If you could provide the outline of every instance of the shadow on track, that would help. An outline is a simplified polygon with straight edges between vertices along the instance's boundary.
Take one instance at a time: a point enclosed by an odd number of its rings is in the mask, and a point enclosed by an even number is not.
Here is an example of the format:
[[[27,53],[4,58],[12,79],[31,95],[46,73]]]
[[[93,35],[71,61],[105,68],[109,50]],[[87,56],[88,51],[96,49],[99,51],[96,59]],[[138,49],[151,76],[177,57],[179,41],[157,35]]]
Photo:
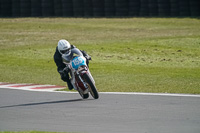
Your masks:
[[[0,108],[8,108],[13,107],[28,106],[33,106],[38,105],[49,104],[64,103],[76,102],[80,101],[93,100],[91,99],[73,99],[71,100],[65,100],[55,101],[43,102],[33,103],[21,104],[15,105],[5,106],[1,106]]]

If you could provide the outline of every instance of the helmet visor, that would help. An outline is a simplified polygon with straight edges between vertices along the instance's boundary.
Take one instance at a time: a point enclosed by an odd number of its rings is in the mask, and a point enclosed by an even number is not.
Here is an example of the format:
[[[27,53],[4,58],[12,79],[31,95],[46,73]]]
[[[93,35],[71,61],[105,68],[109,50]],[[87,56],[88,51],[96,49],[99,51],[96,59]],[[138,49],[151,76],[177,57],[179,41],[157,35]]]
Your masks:
[[[70,49],[65,49],[67,50],[61,50],[59,51],[63,54],[69,54],[70,53]]]

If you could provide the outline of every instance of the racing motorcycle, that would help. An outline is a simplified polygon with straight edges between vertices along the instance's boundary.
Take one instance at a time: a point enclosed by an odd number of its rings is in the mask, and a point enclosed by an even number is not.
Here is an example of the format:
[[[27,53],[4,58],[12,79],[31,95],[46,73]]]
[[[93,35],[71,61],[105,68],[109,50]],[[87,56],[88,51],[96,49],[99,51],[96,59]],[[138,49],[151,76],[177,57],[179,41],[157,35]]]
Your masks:
[[[95,82],[90,72],[86,62],[86,58],[85,58],[80,50],[76,48],[74,48],[71,50],[71,54],[67,56],[63,54],[62,57],[64,65],[65,63],[66,65],[66,71],[68,71],[70,75],[70,79],[72,86],[73,84],[74,89],[78,91],[80,95],[83,99],[87,99],[89,96],[89,92],[95,100],[99,98],[99,95],[97,89],[95,85]]]

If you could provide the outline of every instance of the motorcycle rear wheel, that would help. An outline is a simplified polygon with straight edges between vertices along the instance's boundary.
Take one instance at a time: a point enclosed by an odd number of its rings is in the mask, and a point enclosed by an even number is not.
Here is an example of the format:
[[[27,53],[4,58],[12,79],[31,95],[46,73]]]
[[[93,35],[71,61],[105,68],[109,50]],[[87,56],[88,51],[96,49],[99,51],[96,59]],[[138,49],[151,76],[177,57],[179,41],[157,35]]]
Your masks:
[[[85,83],[86,81],[89,87],[90,91],[90,92],[92,96],[94,99],[98,99],[99,97],[99,95],[95,85],[94,84],[91,80],[89,75],[88,75],[86,72],[83,76],[85,80]]]

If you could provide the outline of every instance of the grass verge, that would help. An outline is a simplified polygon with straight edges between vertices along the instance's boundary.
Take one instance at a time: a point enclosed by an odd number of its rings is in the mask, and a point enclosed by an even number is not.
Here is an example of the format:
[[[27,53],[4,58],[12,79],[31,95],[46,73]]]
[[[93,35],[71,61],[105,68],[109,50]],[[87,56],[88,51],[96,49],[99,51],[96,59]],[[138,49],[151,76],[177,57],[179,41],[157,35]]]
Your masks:
[[[63,38],[68,40],[79,48],[86,51],[91,55],[93,60],[90,63],[90,70],[96,82],[96,85],[99,91],[128,92],[139,92],[182,93],[200,94],[200,20],[189,18],[126,18],[121,19],[115,18],[111,19],[103,18],[88,19],[80,18],[4,18],[0,18],[0,82],[28,83],[66,85],[60,79],[53,60],[53,56],[58,40]]]

